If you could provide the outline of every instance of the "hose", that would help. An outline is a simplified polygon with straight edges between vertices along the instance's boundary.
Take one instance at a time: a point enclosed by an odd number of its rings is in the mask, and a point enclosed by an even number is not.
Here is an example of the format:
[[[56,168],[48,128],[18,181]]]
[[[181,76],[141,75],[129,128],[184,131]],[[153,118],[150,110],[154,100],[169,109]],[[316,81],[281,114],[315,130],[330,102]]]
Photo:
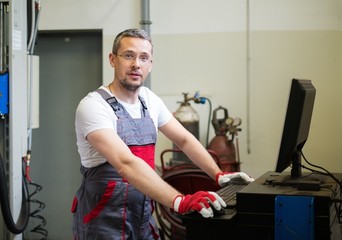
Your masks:
[[[24,175],[28,184],[28,189],[33,188],[35,189],[31,189],[32,193],[30,193],[27,199],[27,200],[30,205],[32,211],[29,216],[36,219],[39,223],[31,229],[30,228],[30,232],[42,235],[42,236],[41,240],[46,240],[48,235],[48,231],[44,228],[46,224],[47,223],[45,219],[40,213],[44,210],[45,206],[43,202],[33,198],[34,196],[42,190],[42,186],[32,181],[30,175],[29,176],[30,170],[30,165],[29,165],[31,157],[31,150],[27,150],[27,154],[23,159],[23,164],[25,165],[24,169],[25,169]],[[33,206],[37,206],[35,210],[32,210]],[[23,236],[25,240],[25,236],[23,235]]]
[[[23,232],[26,228],[28,224],[29,218],[30,209],[30,205],[27,200],[28,196],[28,191],[25,179],[23,176],[22,181],[22,202],[20,214],[17,223],[14,222],[12,215],[8,198],[7,181],[5,175],[5,170],[1,153],[0,155],[0,195],[1,209],[3,214],[3,218],[8,230],[14,234],[19,234]]]
[[[40,213],[44,210],[45,206],[45,203],[36,199],[33,199],[33,196],[42,190],[42,186],[36,183],[30,182],[29,185],[36,188],[35,189],[29,196],[28,201],[31,205],[33,204],[37,205],[37,208],[33,211],[30,213],[30,217],[37,219],[40,223],[38,224],[30,230],[30,232],[35,233],[42,235],[42,236],[41,240],[46,240],[48,235],[48,231],[45,229],[46,223],[47,223],[45,219]]]
[[[207,100],[209,104],[209,114],[208,118],[207,129],[206,140],[205,147],[208,148],[209,142],[209,136],[210,128],[211,118],[212,108],[212,104],[209,98],[205,97],[201,97],[199,96],[199,92],[196,92],[193,98],[192,98],[196,104],[197,103],[204,104]]]

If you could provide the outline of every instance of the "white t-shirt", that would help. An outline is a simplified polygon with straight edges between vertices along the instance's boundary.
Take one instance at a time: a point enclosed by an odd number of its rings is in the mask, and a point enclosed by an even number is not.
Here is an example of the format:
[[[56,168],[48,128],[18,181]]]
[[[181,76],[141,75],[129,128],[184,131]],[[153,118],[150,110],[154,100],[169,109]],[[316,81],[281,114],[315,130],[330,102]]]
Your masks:
[[[117,118],[111,106],[105,101],[99,93],[95,92],[90,92],[86,97],[81,100],[76,110],[75,123],[75,127],[78,149],[81,159],[81,164],[86,167],[94,167],[107,161],[101,154],[97,152],[87,140],[86,136],[90,133],[96,130],[108,128],[112,129],[116,131],[116,122]],[[172,115],[163,102],[159,97],[146,87],[141,87],[139,94],[146,102],[148,112],[153,120],[156,130],[165,124],[171,119]],[[123,105],[132,118],[141,118],[141,104],[139,100],[136,104],[128,104],[117,99],[119,103]],[[99,88],[105,89],[108,93],[112,95],[103,85]]]

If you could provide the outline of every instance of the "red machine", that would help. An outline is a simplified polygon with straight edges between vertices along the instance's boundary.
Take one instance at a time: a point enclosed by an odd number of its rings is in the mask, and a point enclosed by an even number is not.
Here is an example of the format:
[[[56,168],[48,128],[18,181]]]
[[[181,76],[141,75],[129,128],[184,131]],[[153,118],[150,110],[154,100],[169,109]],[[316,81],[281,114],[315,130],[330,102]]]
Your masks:
[[[241,118],[233,118],[229,117],[227,109],[220,106],[213,111],[213,116],[212,123],[215,130],[216,135],[211,141],[208,145],[208,149],[214,151],[218,157],[222,171],[227,172],[235,172],[240,171],[240,164],[239,153],[237,133],[242,129],[238,127],[241,125]],[[218,111],[223,111],[224,117],[220,119],[217,118]],[[236,147],[234,143],[234,139],[236,143]]]

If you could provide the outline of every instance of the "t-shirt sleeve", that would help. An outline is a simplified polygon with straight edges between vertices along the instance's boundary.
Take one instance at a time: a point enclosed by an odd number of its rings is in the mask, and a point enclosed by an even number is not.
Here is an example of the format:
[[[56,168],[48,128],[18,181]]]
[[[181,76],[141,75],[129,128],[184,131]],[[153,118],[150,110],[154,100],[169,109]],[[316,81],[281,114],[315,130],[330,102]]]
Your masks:
[[[158,128],[162,126],[168,122],[169,122],[172,117],[172,114],[161,99],[159,97],[160,103],[160,108],[161,110],[159,114]]]
[[[81,100],[77,108],[76,113],[75,120],[76,130],[85,137],[90,133],[96,130],[108,128],[114,129],[114,124],[113,120],[115,117],[113,110],[111,110],[110,106],[102,99],[98,99],[102,97],[87,97]],[[97,94],[96,92],[92,94]]]

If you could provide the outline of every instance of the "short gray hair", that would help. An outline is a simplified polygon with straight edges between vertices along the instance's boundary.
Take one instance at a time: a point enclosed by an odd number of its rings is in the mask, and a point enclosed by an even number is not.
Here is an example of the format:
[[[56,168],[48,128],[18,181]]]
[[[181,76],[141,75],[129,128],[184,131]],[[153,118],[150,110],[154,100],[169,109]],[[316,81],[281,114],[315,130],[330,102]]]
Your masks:
[[[152,40],[148,33],[142,29],[127,29],[118,34],[115,39],[113,43],[112,52],[115,56],[118,52],[120,45],[121,38],[122,39],[126,37],[139,38],[144,39],[149,41],[152,46],[152,50],[153,52],[153,47]]]

